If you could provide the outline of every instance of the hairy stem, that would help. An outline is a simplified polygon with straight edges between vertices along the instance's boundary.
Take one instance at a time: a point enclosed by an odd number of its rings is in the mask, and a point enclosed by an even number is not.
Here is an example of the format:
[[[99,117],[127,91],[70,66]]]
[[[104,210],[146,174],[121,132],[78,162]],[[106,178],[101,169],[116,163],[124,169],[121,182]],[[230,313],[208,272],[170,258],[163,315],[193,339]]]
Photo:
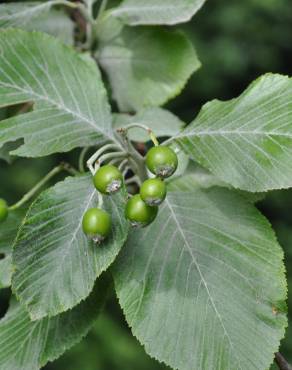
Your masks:
[[[8,210],[14,210],[19,208],[20,207],[32,198],[43,186],[55,176],[61,172],[66,171],[71,174],[74,175],[78,174],[78,170],[77,172],[72,166],[67,163],[61,163],[61,164],[54,168],[42,179],[27,193],[16,203],[8,208],[10,209]]]
[[[280,370],[292,370],[292,366],[288,363],[281,353],[277,352],[275,355],[275,361]]]
[[[87,147],[83,148],[80,154],[79,159],[79,171],[81,172],[85,172],[84,163],[85,157],[88,152],[90,148],[91,147]]]
[[[153,130],[146,126],[146,125],[138,123],[132,123],[122,128],[118,128],[116,131],[124,135],[127,135],[127,131],[133,128],[139,128],[144,130],[145,131],[146,131],[154,145],[158,147],[159,143],[155,135],[154,134]]]

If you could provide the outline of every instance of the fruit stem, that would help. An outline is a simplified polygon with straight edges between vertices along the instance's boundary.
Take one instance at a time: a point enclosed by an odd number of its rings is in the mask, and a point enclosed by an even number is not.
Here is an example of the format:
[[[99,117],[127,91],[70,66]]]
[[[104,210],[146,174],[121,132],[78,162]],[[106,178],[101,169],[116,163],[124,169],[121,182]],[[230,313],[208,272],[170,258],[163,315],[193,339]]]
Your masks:
[[[125,184],[127,185],[132,183],[136,183],[139,186],[141,186],[142,183],[139,177],[139,176],[136,175],[132,177],[126,180],[125,179]]]
[[[95,171],[95,170],[93,166],[94,162],[105,152],[108,150],[112,150],[112,149],[116,150],[120,150],[121,149],[118,145],[110,143],[111,144],[107,144],[100,148],[89,158],[87,162],[87,166],[94,175]]]
[[[127,135],[128,130],[129,130],[133,128],[139,128],[144,130],[145,131],[146,131],[154,145],[158,147],[159,143],[156,137],[153,132],[150,128],[143,124],[137,123],[132,123],[124,127],[122,127],[117,129],[117,132],[122,134]]]
[[[84,164],[84,160],[86,155],[88,152],[90,148],[91,147],[87,147],[83,148],[80,154],[78,162],[79,162],[79,171],[81,172],[85,172]]]
[[[129,159],[127,158],[125,159],[120,163],[118,168],[120,169],[118,170],[122,170],[124,166],[128,163]]]
[[[100,156],[98,160],[97,160],[95,165],[93,174],[95,174],[98,169],[100,168],[101,164],[109,159],[120,158],[122,158],[128,155],[127,153],[123,152],[113,152],[105,154],[101,156]]]
[[[19,208],[33,197],[40,189],[42,187],[55,176],[61,172],[63,171],[67,171],[69,173],[73,175],[79,174],[79,172],[72,167],[72,166],[67,163],[61,163],[61,164],[52,169],[46,176],[42,179],[27,193],[16,203],[8,208],[12,211]]]

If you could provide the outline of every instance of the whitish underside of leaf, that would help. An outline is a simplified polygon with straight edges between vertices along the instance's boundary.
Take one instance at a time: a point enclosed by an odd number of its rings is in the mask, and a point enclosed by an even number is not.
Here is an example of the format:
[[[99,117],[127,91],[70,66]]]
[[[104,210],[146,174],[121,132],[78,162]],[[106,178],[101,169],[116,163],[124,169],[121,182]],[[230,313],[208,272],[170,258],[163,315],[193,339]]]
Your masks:
[[[48,362],[57,358],[67,350],[82,339],[86,335],[96,319],[103,304],[106,293],[106,288],[104,280],[97,281],[97,283],[93,292],[85,301],[81,303],[72,310],[52,318],[47,318],[37,321],[30,321],[29,315],[23,307],[13,298],[6,316],[0,322],[0,370],[38,370]]]
[[[205,1],[206,0],[166,0],[162,1],[158,0],[124,0],[119,6],[111,11],[112,15],[119,18],[125,23],[131,25],[172,25],[189,21],[196,12],[201,8]]]
[[[12,262],[11,258],[12,248],[13,243],[16,238],[18,230],[23,219],[25,214],[25,209],[18,209],[10,212],[8,218],[4,222],[0,224],[0,289],[2,288],[9,287],[11,283],[12,267]]]
[[[28,212],[14,247],[13,256],[14,273],[12,282],[14,291],[20,300],[27,308],[33,320],[55,315],[73,307],[88,296],[92,289],[96,279],[114,260],[126,240],[129,225],[123,216],[124,212],[125,195],[122,191],[110,197],[104,198],[104,207],[112,217],[112,233],[102,244],[97,245],[84,234],[82,228],[82,219],[86,210],[98,206],[98,197],[97,192],[93,186],[91,176],[84,176],[75,178],[68,178],[47,191],[41,194],[33,204]]]
[[[74,40],[73,41],[74,24],[66,13],[61,9],[57,10],[52,7],[61,2],[57,1],[36,2],[24,2],[0,4],[0,28],[19,28],[27,30],[34,30],[48,33],[59,38],[66,43],[72,45]]]
[[[207,170],[200,166],[196,166],[191,163],[191,164],[185,173],[169,181],[168,186],[168,191],[189,191],[187,192],[195,191],[198,189],[206,189],[214,187],[222,187],[232,189],[230,185],[222,181],[215,176]],[[267,193],[262,192],[258,193],[252,193],[240,190],[234,190],[248,201],[254,204],[264,199],[266,194]]]
[[[288,188],[292,186],[292,79],[279,75],[267,74],[253,82],[243,94],[237,98],[226,102],[213,101],[205,105],[196,119],[174,139],[181,147],[187,153],[194,159],[210,170],[217,176],[237,188],[253,192],[265,191],[273,189]]]
[[[108,75],[113,92],[113,97],[117,102],[121,111],[126,112],[138,111],[144,107],[149,106],[158,106],[163,104],[168,100],[176,95],[181,91],[191,74],[199,68],[200,64],[195,51],[190,41],[183,33],[175,31],[172,32],[161,28],[152,28],[142,27],[137,29],[129,28],[124,29],[121,34],[102,46],[98,54],[98,58],[101,65]]]
[[[0,4],[0,28],[4,27],[6,28],[11,27],[16,27],[20,28],[24,27],[30,23],[34,19],[47,12],[57,1],[47,1],[45,2],[30,2],[8,3]]]
[[[151,108],[146,108],[134,115],[122,114],[114,114],[113,125],[115,129],[123,127],[133,123],[137,123],[142,124],[146,126],[152,130],[156,137],[168,137],[173,136],[179,133],[184,125],[184,123],[177,117],[169,111],[158,107]],[[146,131],[140,128],[133,128],[128,131],[128,135],[129,139],[134,141],[141,142],[146,142],[150,140],[149,135]]]
[[[47,35],[34,32],[27,32],[19,30],[3,30],[0,34],[0,107],[29,102],[35,103],[33,111],[0,121],[0,147],[6,143],[24,137],[24,144],[12,153],[22,156],[42,156],[57,152],[65,152],[77,147],[97,144],[99,141],[114,140],[111,125],[111,116],[106,94],[98,69],[92,63],[88,63],[83,59],[72,49],[62,44],[57,40]]]
[[[202,191],[169,193],[155,222],[145,229],[133,231],[113,267],[113,273],[118,297],[128,322],[134,334],[145,347],[146,351],[152,356],[174,368],[182,370],[266,370],[272,362],[287,323],[285,313],[286,286],[282,251],[269,224],[256,208],[235,193],[225,189],[213,188]]]

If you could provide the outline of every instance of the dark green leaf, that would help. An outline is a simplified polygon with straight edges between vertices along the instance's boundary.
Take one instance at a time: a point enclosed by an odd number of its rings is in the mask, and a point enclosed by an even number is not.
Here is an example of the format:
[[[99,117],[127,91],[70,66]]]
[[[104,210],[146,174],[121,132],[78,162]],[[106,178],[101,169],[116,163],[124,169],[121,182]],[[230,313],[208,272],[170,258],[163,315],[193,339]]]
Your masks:
[[[86,335],[96,319],[103,304],[106,294],[106,281],[102,278],[97,283],[93,292],[85,301],[81,303],[72,310],[52,318],[47,318],[37,321],[30,321],[29,315],[21,305],[13,298],[6,316],[0,322],[0,368],[4,370],[37,370],[48,362],[54,360],[79,341]]]
[[[144,107],[149,106],[158,106],[163,104],[168,100],[177,95],[182,89],[193,72],[199,68],[200,64],[195,51],[190,41],[183,33],[176,31],[172,32],[161,28],[128,28],[124,28],[120,35],[105,43],[98,52],[98,60],[109,76],[114,98],[117,102],[121,111],[125,112],[138,111]]]

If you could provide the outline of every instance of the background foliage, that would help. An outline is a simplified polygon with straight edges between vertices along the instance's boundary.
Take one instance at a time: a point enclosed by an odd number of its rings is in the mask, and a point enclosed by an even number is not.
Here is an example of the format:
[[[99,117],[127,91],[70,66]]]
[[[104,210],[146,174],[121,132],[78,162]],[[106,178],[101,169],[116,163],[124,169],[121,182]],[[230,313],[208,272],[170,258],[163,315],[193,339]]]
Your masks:
[[[292,5],[290,0],[248,0],[241,2],[234,0],[208,1],[192,21],[183,27],[193,40],[202,64],[201,69],[193,75],[186,88],[178,98],[166,105],[182,119],[188,122],[192,121],[202,104],[214,98],[229,99],[240,94],[253,79],[266,72],[275,72],[292,75]],[[149,358],[131,334],[125,323],[114,296],[110,300],[106,311],[99,318],[94,328],[85,339],[53,364],[46,365],[46,369],[55,370],[98,370],[165,369],[166,367]],[[12,203],[28,190],[60,160],[61,156],[55,155],[51,157],[31,160],[18,159],[12,168],[0,161],[1,195]],[[289,288],[292,289],[292,221],[291,217],[292,197],[292,189],[287,191],[270,193],[266,199],[260,203],[260,208],[273,224],[280,242],[285,251]],[[292,329],[290,320],[286,337],[282,344],[283,352],[292,363]],[[7,306],[8,293],[1,290],[1,314],[3,315]],[[74,151],[64,156],[70,156],[70,161],[77,161]],[[288,307],[292,305],[291,298]]]

